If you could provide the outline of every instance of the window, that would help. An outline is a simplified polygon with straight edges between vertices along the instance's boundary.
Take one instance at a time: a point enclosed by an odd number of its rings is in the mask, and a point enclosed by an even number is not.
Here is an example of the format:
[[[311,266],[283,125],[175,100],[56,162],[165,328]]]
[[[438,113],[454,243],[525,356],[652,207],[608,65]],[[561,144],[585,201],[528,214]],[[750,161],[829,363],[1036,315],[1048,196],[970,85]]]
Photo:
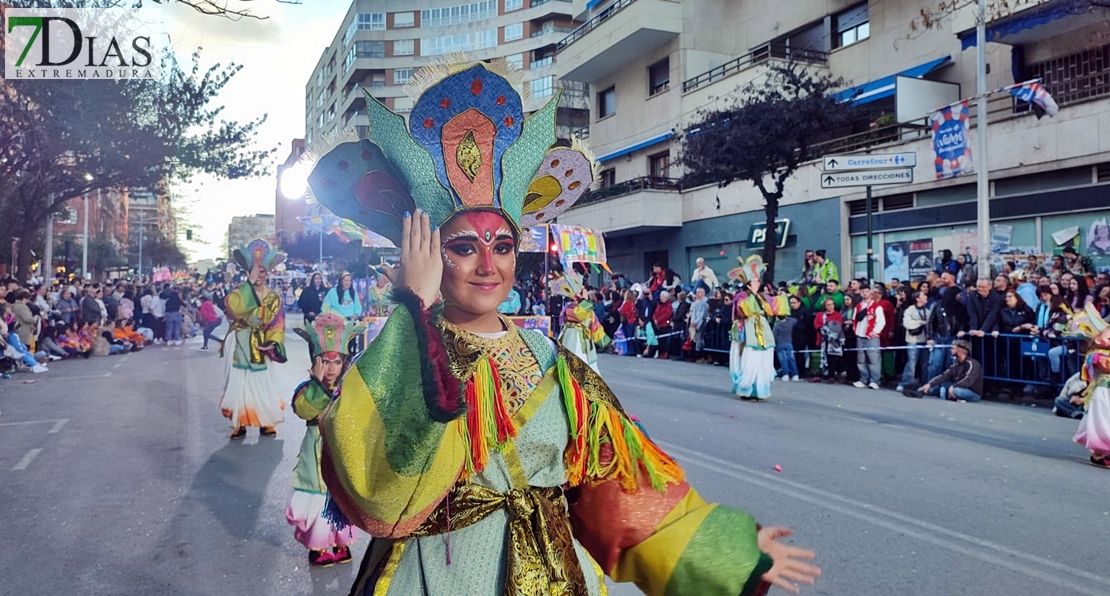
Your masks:
[[[834,19],[835,33],[834,37],[837,47],[843,47],[867,39],[869,35],[869,27],[868,4],[864,3],[848,9],[836,15]]]
[[[358,41],[349,49],[345,64],[345,68],[349,68],[359,58],[385,58],[385,41]]]
[[[616,109],[615,86],[602,91],[597,94],[597,102],[598,120],[615,114]]]
[[[371,80],[370,87],[385,87],[385,73],[376,73],[372,75]]]
[[[415,103],[410,97],[399,97],[394,99],[394,106],[393,110],[398,113],[402,113],[411,112]]]
[[[616,184],[616,174],[615,169],[608,169],[601,172],[600,177],[600,188],[605,188],[613,186]]]
[[[464,23],[484,20],[497,16],[497,0],[485,0],[457,6],[430,9],[421,11],[422,27],[431,27]]]
[[[550,96],[554,93],[555,87],[555,77],[553,75],[536,79],[531,81],[531,88],[532,96],[537,98]]]
[[[402,28],[413,27],[415,23],[414,12],[399,12],[394,14],[394,28]]]
[[[393,42],[393,53],[395,56],[412,55],[414,54],[414,40],[398,40]]]
[[[413,73],[413,69],[410,68],[406,69],[397,69],[393,71],[393,79],[395,85],[402,85],[407,83],[411,78]]]
[[[523,0],[505,0],[505,12],[507,12],[521,9],[523,6]]]
[[[386,27],[386,13],[358,13],[346,31],[344,39],[344,45],[348,45],[358,30],[384,30]]]
[[[422,55],[429,56],[448,54],[459,52],[473,51],[497,46],[497,29],[488,30],[426,39],[421,40]]]
[[[650,176],[657,178],[664,178],[669,177],[669,172],[670,162],[669,151],[648,156]]]
[[[517,69],[523,69],[523,54],[515,54],[505,57],[505,60],[507,64],[511,65]]]
[[[669,79],[670,73],[669,62],[669,58],[666,58],[649,67],[649,71],[648,75],[649,81],[649,97],[667,91],[669,88]]]
[[[505,41],[512,41],[521,39],[523,36],[523,23],[517,23],[505,27],[504,30]]]

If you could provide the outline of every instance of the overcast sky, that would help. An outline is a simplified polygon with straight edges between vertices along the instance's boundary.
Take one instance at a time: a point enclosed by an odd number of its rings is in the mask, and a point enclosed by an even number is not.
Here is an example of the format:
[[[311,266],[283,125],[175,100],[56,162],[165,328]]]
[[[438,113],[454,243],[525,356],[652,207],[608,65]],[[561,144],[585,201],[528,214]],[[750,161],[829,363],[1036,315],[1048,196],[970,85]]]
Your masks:
[[[288,154],[291,140],[304,135],[304,87],[324,48],[332,39],[350,4],[344,0],[303,0],[303,4],[285,4],[270,0],[257,0],[246,4],[254,14],[269,16],[267,20],[245,19],[234,20],[202,15],[177,3],[166,5],[164,20],[174,49],[182,63],[188,65],[193,51],[200,46],[202,69],[216,63],[238,63],[244,67],[223,90],[217,101],[226,107],[223,116],[230,120],[249,121],[263,114],[269,115],[258,136],[262,147],[277,147],[274,164],[283,162]],[[195,236],[207,243],[184,243],[194,259],[220,257],[223,237],[233,216],[274,212],[275,176],[239,181],[207,179],[177,190],[176,197],[187,207]]]

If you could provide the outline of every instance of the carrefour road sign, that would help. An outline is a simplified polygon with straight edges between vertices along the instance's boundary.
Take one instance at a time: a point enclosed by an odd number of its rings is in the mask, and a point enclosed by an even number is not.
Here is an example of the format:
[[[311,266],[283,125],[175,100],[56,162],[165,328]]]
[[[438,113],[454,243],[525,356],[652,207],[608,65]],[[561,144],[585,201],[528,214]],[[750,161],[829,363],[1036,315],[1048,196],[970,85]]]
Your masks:
[[[824,171],[821,175],[821,187],[824,189],[913,183],[913,171],[911,167],[898,170],[878,170],[837,173]]]
[[[824,156],[824,171],[844,171],[890,169],[896,169],[916,166],[916,152],[905,152],[903,153],[885,154],[849,155]]]

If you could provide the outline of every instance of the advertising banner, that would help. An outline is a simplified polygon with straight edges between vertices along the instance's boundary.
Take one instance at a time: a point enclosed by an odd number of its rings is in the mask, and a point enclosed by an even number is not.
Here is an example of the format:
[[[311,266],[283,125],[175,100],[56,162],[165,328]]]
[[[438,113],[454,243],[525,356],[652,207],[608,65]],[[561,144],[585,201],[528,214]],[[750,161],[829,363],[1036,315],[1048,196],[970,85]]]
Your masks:
[[[924,281],[928,272],[933,270],[934,265],[933,258],[933,241],[930,239],[922,239],[909,242],[909,277],[912,282],[920,282]]]
[[[933,132],[936,175],[937,180],[951,178],[974,171],[971,151],[968,136],[969,101],[966,100],[957,104],[943,108],[929,115],[929,121]]]

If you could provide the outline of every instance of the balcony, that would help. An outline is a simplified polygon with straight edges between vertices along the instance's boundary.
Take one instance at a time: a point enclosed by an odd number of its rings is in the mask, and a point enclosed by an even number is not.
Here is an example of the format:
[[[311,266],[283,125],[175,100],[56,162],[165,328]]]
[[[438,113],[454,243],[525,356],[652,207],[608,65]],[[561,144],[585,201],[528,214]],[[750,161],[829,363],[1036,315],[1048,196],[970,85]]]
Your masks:
[[[682,224],[682,201],[679,192],[679,180],[656,177],[642,177],[588,192],[572,209],[558,218],[561,224],[577,225],[600,230],[609,235],[619,236],[670,228],[680,228]]]
[[[683,93],[692,91],[701,86],[709,84],[770,60],[779,60],[792,61],[814,65],[827,66],[828,58],[827,52],[807,49],[793,49],[781,43],[770,43],[746,54],[736,58],[724,64],[684,81],[683,86]]]
[[[559,78],[589,82],[596,81],[680,35],[682,28],[682,4],[674,0],[619,0],[589,20],[557,44]]]

